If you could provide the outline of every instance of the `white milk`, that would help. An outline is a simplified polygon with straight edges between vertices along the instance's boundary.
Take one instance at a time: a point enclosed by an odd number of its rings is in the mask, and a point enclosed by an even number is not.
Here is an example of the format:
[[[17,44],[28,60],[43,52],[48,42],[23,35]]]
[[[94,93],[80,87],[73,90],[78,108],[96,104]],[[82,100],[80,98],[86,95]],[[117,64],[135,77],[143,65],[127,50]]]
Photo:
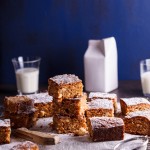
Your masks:
[[[23,69],[19,69],[16,71],[16,75],[17,85],[18,91],[19,91],[24,94],[29,93],[33,93],[38,91],[38,87],[39,75],[39,69],[33,68],[21,68]]]
[[[148,72],[146,72],[142,73],[141,78],[142,84],[143,94],[150,94],[150,71]]]
[[[117,56],[117,49],[116,42],[114,37],[110,37],[112,38],[108,38],[100,40],[89,40],[89,43],[87,51],[85,52],[84,59],[84,64],[85,82],[85,87],[86,91],[90,91],[99,92],[97,91],[104,92],[109,92],[117,88],[118,86],[118,75]]]

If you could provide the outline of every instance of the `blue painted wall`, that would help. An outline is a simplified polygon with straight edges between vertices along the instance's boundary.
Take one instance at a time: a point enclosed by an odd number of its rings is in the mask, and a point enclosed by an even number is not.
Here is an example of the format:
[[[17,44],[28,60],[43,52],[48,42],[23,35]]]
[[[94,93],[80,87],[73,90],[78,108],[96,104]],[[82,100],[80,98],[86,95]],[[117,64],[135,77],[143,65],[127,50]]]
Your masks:
[[[15,77],[13,67],[11,62],[11,58],[22,55],[24,56],[33,55],[41,56],[42,58],[40,73],[40,84],[47,84],[47,79],[53,75],[65,73],[74,73],[84,80],[83,58],[89,39],[99,39],[111,36],[116,38],[118,49],[118,57],[119,78],[120,80],[139,79],[139,60],[146,58],[150,58],[150,0],[43,0],[0,0],[0,72],[0,84],[15,84]]]

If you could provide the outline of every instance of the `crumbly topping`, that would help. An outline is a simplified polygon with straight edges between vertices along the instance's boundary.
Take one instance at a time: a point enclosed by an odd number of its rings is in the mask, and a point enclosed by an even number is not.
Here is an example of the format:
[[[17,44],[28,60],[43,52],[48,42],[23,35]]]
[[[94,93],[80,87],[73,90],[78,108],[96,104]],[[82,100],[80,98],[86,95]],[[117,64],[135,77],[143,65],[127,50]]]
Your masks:
[[[38,146],[34,143],[30,141],[26,141],[24,142],[23,142],[19,144],[18,144],[11,148],[11,150],[25,150],[36,149],[34,148],[38,149]]]
[[[3,119],[5,120],[0,120],[0,127],[10,127],[10,119]]]
[[[93,129],[104,128],[111,128],[119,126],[123,126],[124,124],[123,120],[121,118],[111,117],[92,117],[90,118],[89,118]]]
[[[121,100],[122,100],[127,104],[125,105],[132,106],[130,105],[144,104],[149,104],[150,106],[150,102],[145,98],[139,97],[135,97],[131,98],[121,98]]]
[[[46,91],[45,93],[41,93],[28,95],[26,96],[29,98],[32,100],[33,100],[34,103],[45,103],[52,102],[53,98],[54,97],[50,96]]]
[[[92,98],[102,98],[109,99],[113,99],[117,97],[117,95],[113,93],[109,93],[95,92],[90,92],[89,96],[90,100]]]
[[[69,84],[77,82],[82,82],[78,77],[78,76],[73,75],[75,74],[64,74],[62,75],[58,75],[51,78],[49,79],[51,80],[58,84],[58,85],[63,84]]]
[[[109,109],[113,109],[113,102],[107,99],[96,99],[90,102],[88,102],[88,107],[91,109],[96,109],[100,108]]]
[[[141,116],[145,117],[150,120],[150,108],[149,110],[141,111],[137,111],[129,113],[126,117],[127,118],[129,118]]]

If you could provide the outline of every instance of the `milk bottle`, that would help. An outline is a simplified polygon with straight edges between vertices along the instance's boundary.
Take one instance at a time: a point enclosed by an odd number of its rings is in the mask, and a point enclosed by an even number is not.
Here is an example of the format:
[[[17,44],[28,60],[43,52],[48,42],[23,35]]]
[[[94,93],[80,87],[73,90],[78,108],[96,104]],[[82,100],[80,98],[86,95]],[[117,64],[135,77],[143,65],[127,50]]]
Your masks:
[[[89,43],[88,48],[85,53],[84,56],[84,65],[85,83],[85,87],[86,91],[92,91],[109,92],[117,88],[118,88],[118,76],[117,57],[117,49],[116,42],[114,37],[109,37],[111,38],[108,38],[100,40],[89,40]]]

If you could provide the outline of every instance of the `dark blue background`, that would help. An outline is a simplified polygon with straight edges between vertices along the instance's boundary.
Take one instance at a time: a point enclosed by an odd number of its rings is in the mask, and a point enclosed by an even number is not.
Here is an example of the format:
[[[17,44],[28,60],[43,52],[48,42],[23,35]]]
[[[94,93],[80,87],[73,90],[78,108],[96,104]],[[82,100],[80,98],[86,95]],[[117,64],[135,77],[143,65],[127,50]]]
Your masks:
[[[118,59],[119,79],[122,80],[139,79],[139,60],[146,58],[150,58],[150,0],[1,0],[0,3],[0,77],[0,84],[15,84],[15,77],[13,67],[10,59],[21,55],[26,56],[33,55],[41,56],[42,58],[40,73],[40,84],[47,84],[47,79],[53,75],[65,73],[74,73],[84,80],[83,58],[89,39],[99,39],[111,36],[116,38],[118,49]]]

